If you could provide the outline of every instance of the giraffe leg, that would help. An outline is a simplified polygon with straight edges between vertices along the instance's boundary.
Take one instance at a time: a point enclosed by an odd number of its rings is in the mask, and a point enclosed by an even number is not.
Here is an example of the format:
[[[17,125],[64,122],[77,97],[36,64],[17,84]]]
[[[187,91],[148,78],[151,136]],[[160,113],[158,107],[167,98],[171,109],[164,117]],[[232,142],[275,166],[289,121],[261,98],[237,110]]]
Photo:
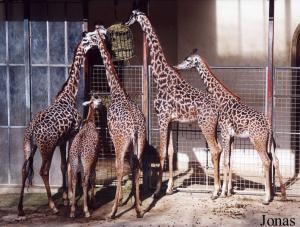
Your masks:
[[[109,218],[114,218],[117,211],[118,207],[120,192],[122,185],[122,180],[124,168],[124,159],[125,153],[128,147],[129,143],[129,141],[126,142],[118,146],[115,146],[116,160],[117,181],[117,188],[116,190],[114,202],[112,210],[109,216]]]
[[[282,198],[282,200],[286,200],[286,191],[284,183],[282,177],[279,166],[279,161],[275,153],[275,149],[273,149],[271,148],[272,155],[273,161],[275,168],[275,170],[277,174],[280,185],[281,194]]]
[[[44,158],[42,155],[42,165],[40,170],[40,174],[42,178],[45,185],[46,190],[48,198],[48,204],[49,206],[52,210],[54,214],[58,213],[58,211],[55,205],[51,196],[51,191],[49,183],[49,171],[51,163],[52,155],[48,156],[46,157],[48,158]]]
[[[166,149],[167,143],[168,127],[161,127],[160,132],[160,154],[159,152],[160,159],[160,163],[159,174],[157,186],[156,190],[154,193],[154,198],[160,197],[159,196],[162,184],[163,171],[165,158],[166,158]]]
[[[270,167],[271,163],[270,159],[267,154],[267,140],[259,138],[255,139],[251,139],[250,137],[250,140],[254,146],[255,149],[257,150],[260,157],[261,158],[264,169],[265,183],[265,188],[266,194],[264,199],[262,203],[265,205],[268,205],[270,201],[271,197],[271,192],[270,173]]]
[[[83,193],[84,205],[84,209],[85,217],[90,217],[90,213],[88,207],[88,191],[89,181],[90,173],[90,169],[88,166],[84,171],[84,176],[82,180]]]
[[[118,204],[118,206],[121,206],[119,207],[123,206],[123,190],[122,185],[119,191]],[[121,183],[123,178],[122,176]]]
[[[228,176],[230,169],[230,136],[228,135],[222,135],[222,146],[224,154],[224,176],[222,188],[221,197],[226,197],[227,193],[228,185]]]
[[[63,199],[65,207],[67,204],[68,206],[68,202],[67,185],[67,169],[66,152],[66,143],[64,143],[60,146],[61,162],[61,169],[63,180],[62,191],[63,189]]]
[[[134,178],[133,187],[134,191],[133,194],[135,198],[135,207],[138,219],[142,217],[141,211],[142,212],[141,206],[140,193],[139,188],[139,184],[140,172],[142,167],[141,165],[142,161],[141,159],[145,144],[145,135],[144,133],[139,135],[137,143],[137,151],[135,156],[134,154],[132,166],[133,166],[133,180]]]
[[[231,153],[233,140],[231,137],[229,144],[229,166],[228,179],[228,183],[227,188],[228,186],[227,192],[227,196],[231,196],[233,192],[232,189],[232,175],[231,160]]]
[[[92,208],[94,204],[95,194],[95,184],[96,176],[95,165],[93,165],[91,169],[90,182],[90,188],[89,193],[90,191],[89,196],[90,205]]]
[[[212,160],[214,171],[214,190],[213,194],[211,198],[214,199],[218,198],[218,197],[220,190],[220,176],[219,165],[220,160],[221,150],[216,140],[215,129],[211,130],[205,130],[205,128],[203,126],[201,129],[204,135],[207,142],[209,148],[211,152]]]
[[[75,217],[76,201],[75,196],[76,198],[76,189],[77,179],[77,175],[75,171],[75,174],[72,170],[72,172],[69,176],[71,179],[72,189],[73,193],[72,191],[72,195],[73,196],[69,197],[71,201],[70,202],[71,206],[70,213],[70,217],[73,218]]]
[[[67,168],[67,173],[68,179],[67,177],[68,181],[68,197],[70,205],[71,205],[72,201],[71,199],[72,197],[72,177],[71,166],[69,162],[68,161]]]
[[[168,145],[168,149],[169,167],[169,177],[168,186],[166,192],[167,195],[169,195],[173,194],[174,179],[173,178],[173,158],[174,152],[173,141],[173,137],[172,132],[173,131],[169,130],[168,135],[169,140]]]
[[[22,169],[22,184],[19,201],[18,208],[18,216],[24,216],[25,214],[23,208],[23,203],[24,191],[26,180],[31,171],[32,176],[33,174],[33,158],[37,148],[38,147],[34,146],[33,147],[32,151],[29,157],[25,157],[25,160]],[[30,179],[29,181],[31,181]],[[29,183],[30,185],[30,182]]]

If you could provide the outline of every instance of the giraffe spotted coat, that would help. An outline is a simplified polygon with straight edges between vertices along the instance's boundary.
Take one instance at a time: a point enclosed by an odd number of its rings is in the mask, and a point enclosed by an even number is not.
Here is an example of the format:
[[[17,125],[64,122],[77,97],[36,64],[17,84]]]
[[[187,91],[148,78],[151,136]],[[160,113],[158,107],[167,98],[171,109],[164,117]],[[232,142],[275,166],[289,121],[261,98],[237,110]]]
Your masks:
[[[163,168],[168,146],[169,144],[168,156],[169,154],[169,178],[167,194],[173,193],[173,147],[171,134],[169,127],[171,122],[197,122],[205,138],[212,153],[212,160],[214,167],[214,183],[215,187],[213,197],[216,197],[220,189],[219,170],[219,165],[220,149],[216,140],[216,131],[218,115],[218,105],[214,100],[212,95],[192,87],[189,83],[187,83],[177,71],[169,65],[165,57],[158,38],[149,20],[145,14],[135,9],[129,19],[125,24],[129,26],[138,21],[146,37],[150,52],[152,71],[153,78],[158,91],[154,103],[154,107],[157,113],[160,133],[160,146],[159,150],[160,156],[160,164],[159,179],[155,193],[157,197],[161,189]]]
[[[124,168],[124,158],[126,153],[129,148],[133,147],[133,150],[129,150],[130,154],[130,163],[133,177],[132,192],[135,198],[135,206],[137,217],[141,217],[141,210],[139,190],[139,180],[141,165],[141,159],[144,148],[146,136],[146,128],[144,115],[137,105],[132,101],[124,89],[121,85],[109,52],[106,46],[104,34],[106,30],[103,26],[99,26],[96,31],[88,33],[85,39],[90,41],[90,45],[97,46],[100,52],[106,71],[106,75],[110,90],[111,96],[110,105],[108,109],[107,116],[109,132],[115,149],[116,159],[117,181],[117,190],[116,190],[114,203],[111,214],[109,216],[110,218],[114,218],[117,211],[118,205],[122,198],[122,180]]]
[[[232,187],[231,178],[232,180],[230,165],[230,160],[231,145],[234,136],[244,138],[249,138],[254,147],[257,151],[262,161],[264,168],[266,196],[263,201],[264,204],[268,204],[271,198],[271,187],[269,174],[270,172],[270,159],[268,155],[268,151],[274,141],[271,126],[267,118],[264,114],[259,112],[240,101],[240,99],[235,95],[220,81],[215,76],[211,71],[207,63],[197,54],[192,54],[186,58],[183,62],[177,65],[176,68],[181,69],[185,69],[196,68],[209,92],[211,92],[220,107],[220,112],[218,121],[221,132],[222,142],[222,146],[224,153],[224,181],[221,196],[225,197],[227,193],[231,194]],[[273,159],[277,174],[279,179],[282,196],[285,200],[286,193],[279,167],[279,161],[275,154],[274,149],[271,149]]]
[[[72,197],[71,204],[71,208],[70,217],[75,217],[75,197],[77,178],[77,174],[80,173],[81,175],[83,191],[84,201],[84,208],[85,218],[90,216],[87,203],[88,199],[88,187],[90,182],[92,194],[91,197],[93,197],[94,191],[95,171],[95,167],[97,159],[98,146],[99,138],[94,118],[94,113],[96,109],[99,109],[101,101],[101,99],[97,99],[92,96],[90,100],[83,103],[84,106],[88,105],[89,109],[87,118],[85,121],[83,126],[75,137],[72,143],[69,153],[68,162],[70,170],[69,171],[69,180],[68,184],[69,196],[70,200]],[[70,190],[73,189],[73,191]]]
[[[24,216],[23,205],[23,199],[25,183],[28,177],[30,184],[33,176],[33,160],[37,147],[41,153],[42,163],[40,170],[40,174],[44,182],[47,194],[49,206],[55,214],[58,212],[51,196],[51,192],[49,182],[49,171],[51,164],[54,151],[56,146],[60,146],[61,158],[61,169],[63,177],[63,196],[66,203],[67,199],[66,184],[66,173],[67,169],[66,156],[66,143],[71,140],[78,131],[81,123],[81,117],[77,110],[76,103],[80,74],[80,70],[84,57],[84,53],[86,53],[90,47],[84,42],[80,42],[76,47],[72,66],[67,80],[51,105],[35,114],[25,131],[23,143],[24,158],[25,160],[22,169],[22,186],[18,208],[18,216]]]

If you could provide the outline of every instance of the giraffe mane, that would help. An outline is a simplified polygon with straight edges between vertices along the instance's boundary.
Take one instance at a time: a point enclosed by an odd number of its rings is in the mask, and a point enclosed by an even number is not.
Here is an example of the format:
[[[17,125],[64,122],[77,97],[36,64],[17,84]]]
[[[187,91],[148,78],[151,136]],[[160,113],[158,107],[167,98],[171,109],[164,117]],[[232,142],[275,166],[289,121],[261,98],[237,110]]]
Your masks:
[[[206,67],[209,72],[213,78],[221,84],[225,90],[237,99],[239,100],[242,99],[231,90],[220,80],[219,80],[211,70],[207,62],[202,58],[201,58],[203,63]]]
[[[55,97],[56,98],[57,98],[62,94],[70,79],[70,77],[71,79],[70,74],[67,79],[62,86],[62,87]],[[82,47],[81,46],[81,42],[80,42],[76,45],[75,52],[77,52],[78,48]],[[73,62],[71,68],[73,67],[75,60],[76,55],[74,54],[73,58]],[[71,72],[70,70],[69,74]]]

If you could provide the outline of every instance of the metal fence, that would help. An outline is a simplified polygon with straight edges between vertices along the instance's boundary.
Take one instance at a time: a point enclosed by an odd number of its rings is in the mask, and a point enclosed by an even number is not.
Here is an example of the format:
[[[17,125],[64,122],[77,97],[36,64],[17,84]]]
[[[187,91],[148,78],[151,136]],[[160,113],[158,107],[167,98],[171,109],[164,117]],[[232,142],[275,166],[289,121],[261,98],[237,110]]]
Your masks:
[[[274,95],[274,129],[277,146],[276,152],[280,162],[280,168],[285,180],[287,187],[287,195],[300,195],[300,188],[299,171],[300,157],[299,159],[300,151],[300,86],[300,68],[288,67],[290,68],[275,68]],[[277,178],[276,180],[277,186],[278,186]]]
[[[30,96],[29,104],[33,113],[51,103],[52,97],[60,86],[61,77],[67,77],[68,58],[64,54],[65,64],[49,63],[50,54],[46,54],[46,62],[31,62],[30,67],[32,71],[31,85],[32,91],[26,85],[26,78],[22,77],[20,70],[24,70],[25,63],[7,63],[8,56],[2,61],[0,55],[0,101],[3,107],[0,116],[0,136],[1,156],[4,161],[0,168],[1,172],[0,179],[0,185],[19,185],[20,170],[23,158],[22,145],[23,130],[26,124],[26,120],[21,120],[26,116],[26,99],[25,94]],[[300,121],[298,115],[300,111],[300,82],[299,78],[300,68],[276,68],[274,86],[274,134],[278,146],[276,150],[280,163],[280,167],[286,183],[288,195],[300,195],[299,172]],[[210,153],[205,140],[197,124],[193,123],[172,123],[175,154],[175,186],[181,190],[188,190],[211,191],[213,187],[213,172]],[[234,92],[248,105],[262,112],[265,112],[266,80],[266,68],[254,67],[213,67],[213,72]],[[264,189],[262,162],[248,139],[235,138],[232,151],[231,164],[233,171],[233,181],[235,191],[241,193],[262,193]],[[149,69],[149,90],[143,92],[143,66],[116,67],[121,83],[131,98],[142,108],[143,97],[148,91],[149,103],[149,142],[154,149],[158,149],[159,141],[159,132],[156,114],[153,107],[153,101],[157,91]],[[116,177],[114,153],[114,149],[107,130],[106,119],[106,110],[102,109],[98,114],[96,120],[102,140],[101,150],[97,167],[97,183],[103,185],[113,184]],[[109,98],[109,89],[106,78],[104,67],[97,65],[92,68],[89,82],[90,91]],[[192,70],[181,71],[185,79],[196,88],[205,89],[201,79],[197,72]],[[158,165],[157,161],[149,163],[150,172],[149,183],[150,187],[155,188]],[[40,159],[38,151],[34,166],[38,172]],[[168,164],[166,159],[164,180],[168,180]],[[53,165],[59,170],[59,157],[53,160]],[[60,171],[57,171],[51,176],[60,179]],[[34,183],[38,185],[43,184],[37,176]],[[52,184],[59,185],[60,180],[52,180]],[[129,167],[127,162],[125,173],[129,173]],[[9,24],[3,25],[7,32]],[[45,23],[47,33],[49,28]],[[221,161],[221,174],[222,172],[222,159]]]
[[[175,161],[176,165],[175,180],[175,185],[178,189],[182,189],[206,191],[212,190],[213,184],[213,167],[211,161],[211,155],[200,129],[196,123],[173,123],[172,127],[173,131],[173,137],[175,152]],[[266,69],[258,67],[213,67],[213,72],[236,94],[248,105],[260,111],[264,111],[265,105]],[[264,187],[263,180],[263,172],[261,162],[259,157],[248,139],[235,138],[234,144],[232,149],[231,164],[233,172],[233,180],[234,188],[239,191],[262,191]],[[159,132],[156,115],[153,111],[153,100],[156,94],[156,87],[151,80],[150,108],[151,116],[151,141],[152,145],[158,148],[159,142]],[[196,70],[181,71],[181,73],[188,82],[199,89],[205,89],[204,85]],[[164,180],[168,180],[168,171],[165,171]],[[222,172],[222,155],[221,160],[221,174]],[[155,188],[155,181],[151,185]]]
[[[280,161],[280,167],[288,189],[288,195],[300,195],[298,178],[299,166],[299,130],[297,114],[299,106],[298,101],[297,86],[298,82],[296,76],[300,69],[286,68],[276,68],[275,73],[274,91],[275,98],[274,113],[274,128],[276,141],[279,146],[276,151]],[[213,167],[211,161],[211,155],[201,131],[196,123],[173,123],[172,128],[175,153],[174,161],[176,169],[175,174],[175,186],[180,190],[212,191],[213,187]],[[233,92],[239,96],[243,102],[261,112],[265,112],[266,86],[266,68],[258,67],[213,67],[213,71]],[[264,186],[263,167],[257,152],[248,139],[240,138],[235,138],[232,149],[231,164],[233,172],[233,187],[237,193],[264,193]],[[100,155],[98,165],[98,184],[112,183],[106,179],[115,179],[115,171],[113,146],[109,138],[105,122],[101,123],[101,119],[106,117],[98,116],[99,130],[105,130],[102,134],[106,136],[106,141],[103,141],[103,147],[109,145],[107,151],[103,148]],[[142,89],[143,80],[142,73],[142,67],[136,66],[117,68],[121,81],[129,95],[142,107],[142,97],[144,93]],[[151,68],[149,68],[149,82],[150,86],[149,93],[149,142],[156,151],[159,146],[159,131],[157,117],[153,107],[153,101],[157,91],[151,75]],[[105,96],[110,95],[103,66],[95,66],[92,71],[91,84],[91,90]],[[202,80],[196,71],[189,70],[181,72],[186,80],[196,88],[205,89]],[[155,189],[158,166],[158,161],[149,163],[150,173],[149,186]],[[168,180],[168,161],[166,160],[165,167],[164,180]],[[223,156],[221,156],[221,175],[222,169]],[[130,169],[127,164],[127,171]]]

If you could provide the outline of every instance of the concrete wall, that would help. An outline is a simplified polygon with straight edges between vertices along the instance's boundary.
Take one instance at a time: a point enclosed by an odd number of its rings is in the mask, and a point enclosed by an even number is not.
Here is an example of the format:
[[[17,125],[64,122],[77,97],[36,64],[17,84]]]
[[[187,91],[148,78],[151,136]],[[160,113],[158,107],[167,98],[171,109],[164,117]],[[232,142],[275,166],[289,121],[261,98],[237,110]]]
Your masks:
[[[268,36],[268,0],[184,0],[151,0],[149,4],[149,17],[158,35],[167,58],[171,64],[175,64],[188,54],[193,48],[197,47],[200,51],[201,55],[205,57],[210,65],[221,66],[267,66]],[[290,66],[292,61],[291,57],[292,41],[295,31],[300,22],[300,1],[296,0],[275,0],[275,25],[274,36],[275,38],[274,49],[275,66]],[[109,0],[100,1],[92,0],[89,3],[89,29],[92,29],[95,22],[101,21],[107,26],[125,19],[129,16],[132,8],[132,0],[125,0],[119,1],[116,7],[117,19],[114,15],[115,7],[113,1]],[[140,27],[136,24],[131,27],[134,34],[136,49],[136,57],[129,62],[132,64],[142,64],[142,33]]]
[[[178,59],[180,60],[185,56],[195,47],[199,48],[200,52],[208,61],[210,65],[224,66],[236,66],[240,65],[245,66],[267,66],[268,30],[268,1],[262,0],[190,0],[182,1],[178,0],[178,5]],[[294,0],[276,0],[275,3],[274,54],[276,66],[291,66],[291,50],[292,39],[296,28],[300,21],[300,1]]]
[[[166,55],[169,61],[175,64],[177,60],[177,4],[176,0],[151,0],[149,6],[149,17],[158,35]],[[113,24],[121,21],[128,18],[131,13],[132,7],[132,0],[125,0],[119,1],[116,7],[114,6],[113,1],[109,0],[98,1],[92,0],[89,3],[89,29],[92,30],[95,22],[99,21],[103,22],[105,26],[109,26]],[[134,24],[131,28],[133,32],[135,45],[135,51],[136,57],[130,60],[130,64],[142,64],[142,49],[143,41],[142,30],[138,24]],[[114,12],[116,8],[117,18],[115,17]]]

